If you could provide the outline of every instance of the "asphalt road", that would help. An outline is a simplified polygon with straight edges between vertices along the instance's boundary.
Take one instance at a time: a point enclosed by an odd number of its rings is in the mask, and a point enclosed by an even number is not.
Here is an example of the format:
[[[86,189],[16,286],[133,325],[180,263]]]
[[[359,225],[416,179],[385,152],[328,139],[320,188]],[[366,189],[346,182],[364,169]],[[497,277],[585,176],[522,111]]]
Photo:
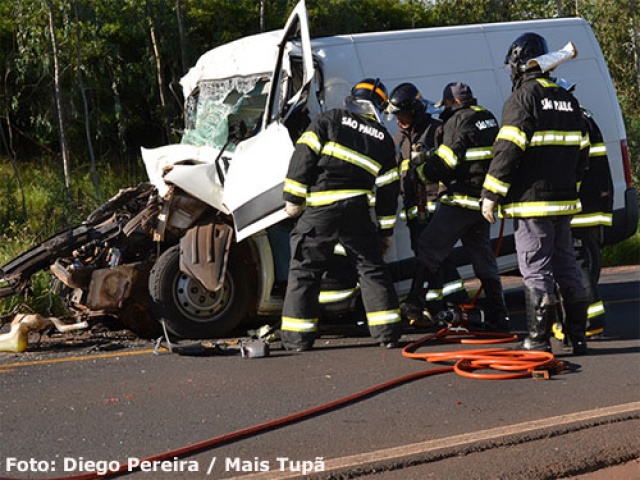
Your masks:
[[[298,478],[306,468],[305,478],[462,479],[514,479],[589,478],[587,472],[617,472],[611,466],[622,464],[623,474],[638,478],[640,444],[640,266],[603,270],[601,289],[608,315],[607,338],[591,342],[588,356],[572,357],[554,342],[555,355],[572,368],[543,381],[530,378],[488,381],[465,378],[448,371],[450,364],[435,364],[403,357],[400,350],[382,350],[359,328],[336,326],[319,338],[313,351],[297,354],[282,351],[276,342],[268,358],[243,359],[232,346],[222,355],[186,356],[165,352],[154,356],[151,343],[122,338],[93,344],[67,340],[34,346],[22,354],[0,354],[0,478],[64,478],[98,468],[115,469],[117,464],[155,458],[144,467],[152,471],[127,474],[132,479]],[[265,424],[407,375],[421,377],[314,416],[269,430]],[[523,290],[518,277],[503,278],[515,333],[524,333]],[[433,342],[421,347],[420,353],[496,347]],[[426,332],[406,331],[406,343],[424,338]],[[211,447],[215,440],[233,431],[238,435],[219,446]],[[252,429],[261,424],[259,433],[242,437],[242,429]],[[502,345],[514,349],[516,342]]]

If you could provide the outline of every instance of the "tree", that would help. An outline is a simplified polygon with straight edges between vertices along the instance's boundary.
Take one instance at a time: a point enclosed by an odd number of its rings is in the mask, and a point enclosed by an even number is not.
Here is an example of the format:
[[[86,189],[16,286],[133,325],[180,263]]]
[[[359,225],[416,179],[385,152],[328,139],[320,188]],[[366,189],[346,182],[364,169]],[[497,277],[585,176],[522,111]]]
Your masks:
[[[54,9],[52,0],[46,0],[46,4],[48,12],[49,26],[49,32],[51,45],[53,64],[54,94],[60,142],[60,151],[62,159],[64,179],[65,191],[69,192],[71,174],[70,169],[69,147],[67,141],[65,121],[64,118],[63,95],[60,76],[60,62],[58,41],[56,33],[56,27]]]
[[[158,146],[177,139],[174,132],[182,127],[182,98],[169,95],[175,84],[206,50],[247,35],[281,28],[297,0],[73,0],[0,0],[0,56],[4,73],[1,109],[7,142],[19,158],[59,155],[63,157],[65,176],[71,175],[73,169],[91,163],[92,175],[102,162],[109,165],[139,165],[139,148]],[[581,15],[590,22],[601,45],[622,105],[635,166],[639,163],[640,113],[640,61],[638,53],[639,0],[307,0],[312,36],[318,36],[421,27]]]

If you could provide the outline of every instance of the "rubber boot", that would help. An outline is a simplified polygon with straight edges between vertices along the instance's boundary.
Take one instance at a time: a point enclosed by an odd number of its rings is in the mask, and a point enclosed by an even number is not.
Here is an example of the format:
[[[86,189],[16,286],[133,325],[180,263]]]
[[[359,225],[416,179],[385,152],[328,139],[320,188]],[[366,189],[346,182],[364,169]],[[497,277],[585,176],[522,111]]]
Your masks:
[[[412,281],[410,291],[405,301],[401,303],[400,308],[402,317],[411,325],[417,327],[428,326],[433,324],[430,318],[424,316],[427,289],[424,286],[426,279],[426,269],[418,263]]]
[[[604,333],[605,325],[605,314],[603,302],[598,299],[598,301],[590,304],[588,310],[586,333],[587,338],[597,338]]]
[[[528,335],[521,344],[522,350],[536,350],[548,352],[552,352],[550,341],[552,323],[556,317],[557,299],[555,295],[551,295],[536,289],[533,289],[525,286],[524,290],[525,296],[525,310],[527,322]]]
[[[588,300],[579,294],[572,294],[561,291],[563,301],[565,316],[565,325],[569,343],[573,348],[573,355],[582,355],[587,353],[587,339],[586,335],[587,315],[589,304]]]
[[[315,338],[315,333],[303,332],[298,332],[286,330],[281,330],[280,334],[283,346],[287,351],[300,352],[306,351],[312,349]]]
[[[486,300],[486,307],[485,328],[490,331],[509,332],[510,328],[510,322],[503,291],[502,285],[500,279],[481,279],[483,289]]]

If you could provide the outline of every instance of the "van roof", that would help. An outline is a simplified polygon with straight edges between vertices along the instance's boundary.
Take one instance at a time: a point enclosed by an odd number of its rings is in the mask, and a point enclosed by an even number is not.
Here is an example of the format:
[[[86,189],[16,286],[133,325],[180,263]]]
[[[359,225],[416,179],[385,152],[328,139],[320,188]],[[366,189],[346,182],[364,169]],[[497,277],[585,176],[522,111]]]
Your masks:
[[[212,79],[222,79],[240,76],[255,76],[261,74],[270,76],[275,63],[278,44],[283,34],[283,30],[276,30],[241,38],[214,48],[202,55],[197,62],[180,81],[183,90],[184,98],[188,97],[201,80]]]
[[[180,81],[183,89],[184,98],[187,98],[196,87],[199,81],[207,79],[221,79],[242,76],[270,75],[274,66],[278,45],[283,33],[281,29],[245,37],[211,49],[200,57],[197,62]],[[336,45],[390,39],[408,39],[414,36],[426,37],[430,36],[457,35],[464,33],[475,33],[500,30],[504,32],[509,30],[518,31],[525,29],[538,30],[548,28],[557,28],[559,23],[566,25],[574,24],[578,26],[587,22],[581,18],[561,18],[510,22],[458,25],[454,26],[358,33],[312,38],[312,46],[314,50]]]
[[[458,35],[462,33],[477,33],[481,31],[489,32],[494,31],[520,31],[528,29],[535,30],[550,28],[557,28],[560,23],[564,26],[573,25],[577,26],[587,23],[584,18],[559,18],[555,19],[542,19],[507,22],[484,23],[410,29],[373,32],[367,32],[352,34],[340,34],[332,36],[312,38],[312,42],[314,46],[339,44],[345,42],[375,40],[382,40],[389,37],[398,38],[410,38],[414,36],[423,37],[427,36]]]

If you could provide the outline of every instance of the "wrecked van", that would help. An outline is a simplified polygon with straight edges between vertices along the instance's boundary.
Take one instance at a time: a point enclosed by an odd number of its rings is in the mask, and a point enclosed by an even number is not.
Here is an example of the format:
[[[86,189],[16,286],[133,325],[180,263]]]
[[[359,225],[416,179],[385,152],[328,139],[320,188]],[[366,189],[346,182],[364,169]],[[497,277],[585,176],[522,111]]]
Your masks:
[[[310,118],[325,110],[341,106],[352,85],[364,77],[379,77],[389,89],[403,82],[414,82],[425,96],[437,99],[445,83],[460,80],[472,86],[479,103],[499,115],[511,91],[509,75],[502,62],[511,40],[531,30],[545,36],[552,50],[573,41],[580,54],[559,68],[561,76],[577,82],[577,97],[591,110],[603,130],[614,184],[613,226],[607,229],[606,243],[617,243],[636,232],[638,217],[637,193],[632,186],[625,130],[617,98],[598,43],[585,19],[572,18],[369,33],[310,39],[305,2],[298,3],[283,30],[246,37],[206,52],[180,81],[184,97],[185,130],[180,143],[141,151],[150,182],[120,192],[79,226],[62,233],[1,267],[0,297],[22,291],[33,271],[49,267],[59,283],[59,291],[78,320],[97,315],[115,315],[140,334],[149,333],[163,321],[170,333],[183,338],[212,338],[228,333],[250,315],[279,315],[283,299],[273,294],[278,247],[270,242],[267,230],[287,220],[283,208],[283,183],[295,140]],[[358,288],[353,270],[337,245],[335,262],[324,277],[320,301],[326,315],[350,312],[358,308]],[[415,265],[408,229],[400,220],[395,229],[391,250],[386,256],[399,296],[408,294]],[[512,221],[492,226],[492,241],[501,240],[497,263],[502,273],[516,269]],[[453,257],[465,279],[473,276],[466,254],[458,247]],[[397,129],[393,121],[386,123],[392,134]]]

